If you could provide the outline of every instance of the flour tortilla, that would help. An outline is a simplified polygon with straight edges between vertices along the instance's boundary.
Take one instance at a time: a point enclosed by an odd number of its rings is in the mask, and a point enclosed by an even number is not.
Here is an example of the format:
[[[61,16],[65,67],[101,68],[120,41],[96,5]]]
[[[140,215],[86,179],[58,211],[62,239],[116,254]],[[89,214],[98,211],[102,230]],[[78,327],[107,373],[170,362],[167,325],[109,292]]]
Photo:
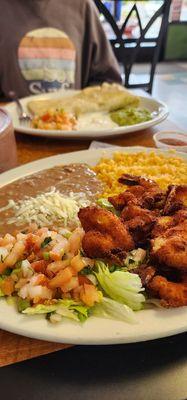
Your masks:
[[[90,112],[101,111],[114,111],[128,106],[132,106],[137,107],[139,104],[139,97],[132,94],[128,90],[121,86],[117,84],[111,84],[105,83],[100,86],[95,86],[86,88],[71,96],[64,97],[60,97],[55,99],[47,100],[35,100],[28,102],[27,106],[29,111],[34,115],[40,116],[45,113],[49,110],[62,109],[67,112],[74,114],[76,116]]]

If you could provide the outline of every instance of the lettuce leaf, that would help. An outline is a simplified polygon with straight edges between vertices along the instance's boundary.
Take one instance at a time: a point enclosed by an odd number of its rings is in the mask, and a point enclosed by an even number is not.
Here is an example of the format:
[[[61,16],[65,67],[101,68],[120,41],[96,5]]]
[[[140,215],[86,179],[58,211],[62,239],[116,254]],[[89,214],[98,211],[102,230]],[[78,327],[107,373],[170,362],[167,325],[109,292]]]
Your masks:
[[[61,299],[56,302],[56,303],[48,305],[43,304],[39,304],[35,306],[29,307],[23,310],[22,313],[29,315],[42,314],[47,314],[55,312],[63,317],[70,318],[78,321],[80,320],[81,322],[87,319],[88,317],[89,311],[89,307],[87,307],[79,303],[72,300],[66,299]]]
[[[30,306],[30,301],[26,299],[23,299],[19,297],[17,299],[17,304],[18,312],[22,313],[22,312]]]
[[[95,265],[98,271],[95,274],[100,285],[103,290],[107,296],[116,301],[120,303],[125,304],[133,310],[137,311],[142,309],[145,299],[144,295],[140,292],[144,290],[142,286],[140,277],[136,274],[130,273],[125,271],[121,271],[117,270],[111,273],[108,267],[104,262],[100,261],[96,261]]]
[[[0,297],[4,297],[5,296],[0,286]],[[1,278],[0,276],[0,285],[3,280],[2,276]]]
[[[131,308],[124,304],[118,302],[109,298],[103,297],[101,303],[97,303],[92,309],[92,314],[96,316],[110,319],[114,319],[120,321],[128,322],[132,323],[136,322],[135,314],[132,310]]]
[[[119,215],[119,213],[114,207],[108,200],[109,199],[104,198],[100,198],[97,200],[97,204],[101,207],[107,210],[112,212],[113,214],[118,215]]]

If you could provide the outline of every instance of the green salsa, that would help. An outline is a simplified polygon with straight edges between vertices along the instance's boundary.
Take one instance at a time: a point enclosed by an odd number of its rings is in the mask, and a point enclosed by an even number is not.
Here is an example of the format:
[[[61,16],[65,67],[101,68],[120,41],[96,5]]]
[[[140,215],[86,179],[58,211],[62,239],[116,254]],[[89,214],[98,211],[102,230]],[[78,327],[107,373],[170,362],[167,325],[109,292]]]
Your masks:
[[[143,108],[125,108],[110,113],[110,116],[113,122],[114,122],[120,126],[128,125],[132,125],[151,120],[152,119],[151,114],[147,109]]]

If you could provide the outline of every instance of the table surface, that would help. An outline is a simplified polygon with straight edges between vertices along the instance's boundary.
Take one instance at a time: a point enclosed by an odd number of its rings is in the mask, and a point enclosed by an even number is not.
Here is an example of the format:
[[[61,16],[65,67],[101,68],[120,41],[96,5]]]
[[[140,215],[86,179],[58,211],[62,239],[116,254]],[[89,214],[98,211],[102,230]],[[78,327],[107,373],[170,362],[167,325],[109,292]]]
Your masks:
[[[187,334],[182,334],[169,338],[147,342],[127,345],[103,346],[77,346],[52,354],[5,367],[1,369],[1,393],[6,393],[7,398],[36,400],[56,400],[66,398],[66,400],[81,400],[85,399],[94,400],[98,399],[117,400],[187,400]],[[16,133],[18,156],[18,163],[23,164],[38,159],[62,153],[86,149],[90,146],[90,140],[75,141],[55,140],[28,136]],[[153,134],[159,130],[177,129],[173,123],[168,120],[154,128],[118,137],[101,140],[108,143],[123,146],[141,145],[148,147],[154,147]],[[11,385],[6,384],[11,381]]]
[[[42,137],[37,137],[16,133],[16,137],[18,158],[18,163],[22,164],[38,159],[51,156],[62,153],[66,153],[80,150],[84,150],[88,148],[92,140],[67,140],[53,139]],[[155,147],[153,137],[154,133],[160,130],[166,130],[170,129],[174,130],[178,128],[168,119],[155,127],[140,131],[119,136],[112,137],[100,139],[103,142],[109,143],[114,145],[125,146],[137,146],[137,145],[149,147]]]
[[[187,400],[187,335],[183,334],[171,338],[142,343],[126,345],[104,346],[77,346],[45,356],[6,367],[1,368],[1,395],[6,394],[6,399],[23,400],[133,400]]]

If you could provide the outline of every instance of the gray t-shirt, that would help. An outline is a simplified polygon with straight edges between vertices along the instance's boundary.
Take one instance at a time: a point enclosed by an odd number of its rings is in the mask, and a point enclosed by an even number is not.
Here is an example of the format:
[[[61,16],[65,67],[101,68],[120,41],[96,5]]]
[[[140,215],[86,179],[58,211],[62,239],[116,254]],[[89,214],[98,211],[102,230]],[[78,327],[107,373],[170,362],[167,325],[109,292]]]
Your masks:
[[[121,82],[119,68],[110,45],[106,37],[100,22],[97,10],[92,0],[0,0],[0,92],[7,96],[9,91],[14,90],[20,96],[54,91],[63,88],[80,88],[105,81],[112,81]]]

